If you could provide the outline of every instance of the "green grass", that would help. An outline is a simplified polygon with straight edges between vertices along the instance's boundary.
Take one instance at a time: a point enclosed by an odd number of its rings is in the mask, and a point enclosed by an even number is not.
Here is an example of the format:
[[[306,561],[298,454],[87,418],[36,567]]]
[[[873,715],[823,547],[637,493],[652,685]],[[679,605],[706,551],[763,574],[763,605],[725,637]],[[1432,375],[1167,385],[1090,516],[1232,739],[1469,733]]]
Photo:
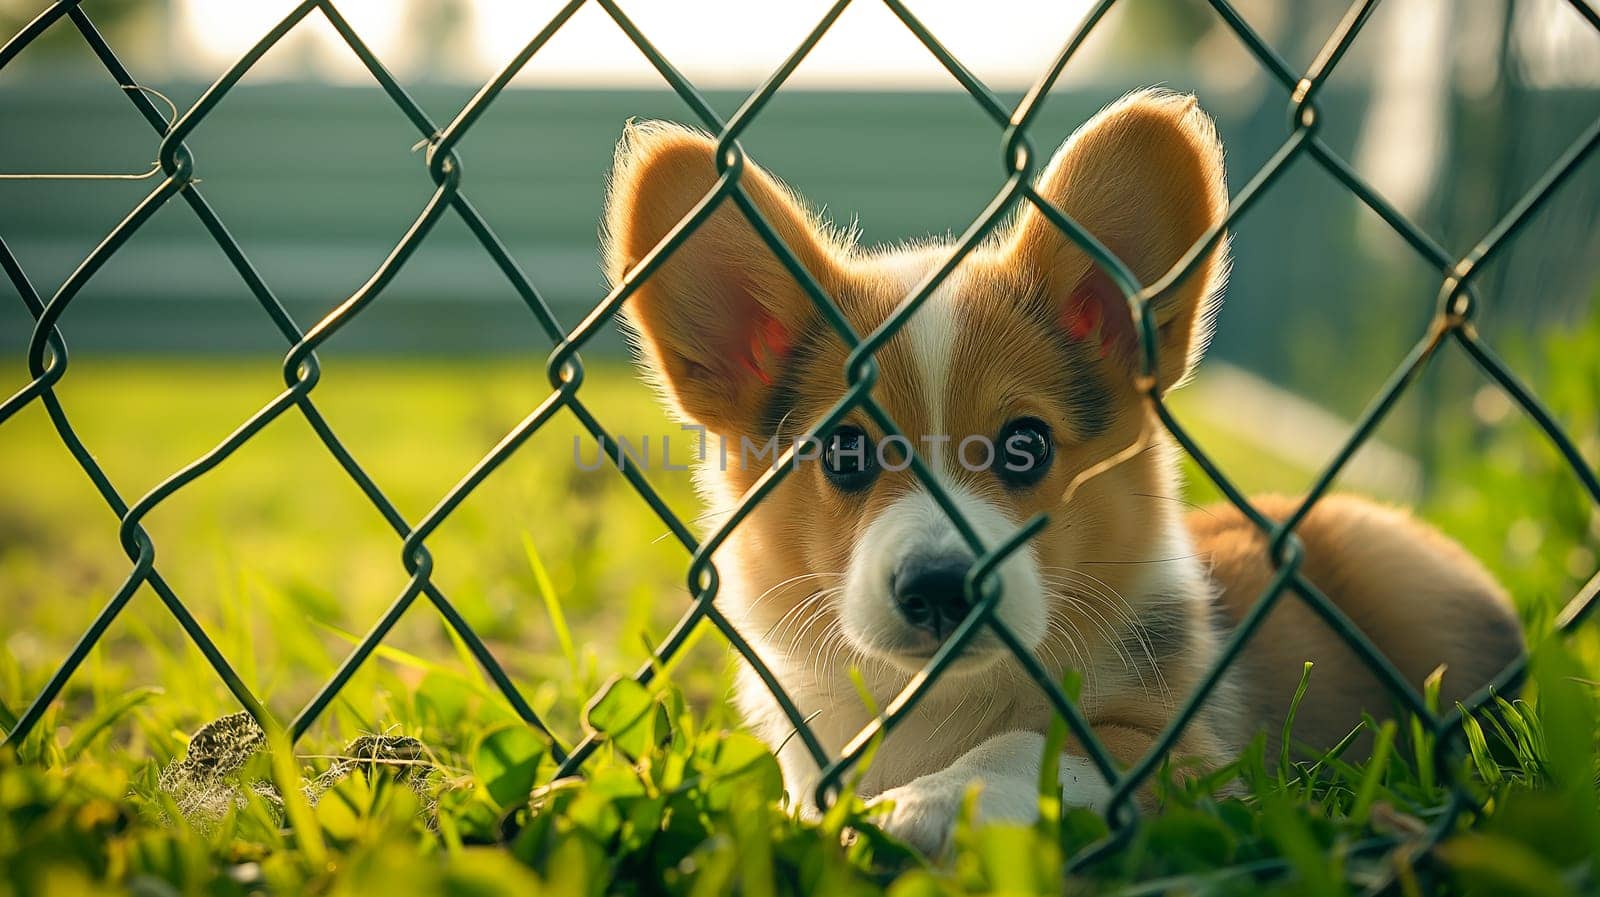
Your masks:
[[[0,892],[439,894],[446,893],[920,894],[1061,892],[1061,860],[1105,833],[1097,817],[1070,808],[1030,828],[963,828],[950,861],[932,865],[879,834],[853,800],[819,823],[795,821],[782,807],[776,766],[725,705],[732,664],[721,641],[705,630],[655,689],[616,687],[585,713],[585,703],[615,675],[635,671],[685,607],[686,552],[614,471],[582,472],[571,463],[576,422],[564,415],[514,455],[429,540],[436,581],[567,742],[593,727],[610,736],[581,781],[553,781],[549,751],[515,716],[424,600],[417,603],[297,749],[257,757],[213,784],[227,812],[198,815],[158,779],[202,725],[239,709],[150,590],[137,594],[17,756],[0,755]],[[147,517],[159,569],[275,715],[292,717],[407,582],[398,539],[293,412]],[[1237,796],[1213,797],[1204,783],[1168,787],[1167,810],[1074,888],[1143,882],[1210,893],[1257,893],[1264,883],[1222,871],[1239,864],[1287,869],[1269,884],[1287,893],[1355,893],[1397,867],[1350,852],[1375,836],[1400,837],[1432,821],[1447,792],[1415,759],[1428,749],[1405,725],[1378,738],[1380,757],[1333,757],[1277,771],[1256,750],[1236,765]],[[1536,686],[1482,732],[1466,765],[1488,812],[1442,848],[1457,877],[1432,864],[1399,860],[1402,886],[1556,895],[1592,891],[1600,833],[1594,789],[1596,647],[1589,635],[1568,647],[1541,645]],[[113,516],[74,465],[36,403],[0,429],[0,727],[7,728],[130,569]],[[410,522],[418,519],[548,391],[539,364],[328,361],[315,399],[348,447]],[[1522,425],[1511,420],[1473,436],[1478,447],[1443,459],[1446,488],[1424,509],[1511,584],[1534,631],[1541,633],[1593,559],[1594,523],[1574,484]],[[140,361],[76,359],[59,393],[80,434],[129,501],[211,447],[281,388],[276,362]],[[672,431],[629,371],[599,366],[584,385],[585,401],[614,431],[635,436]],[[1296,492],[1312,477],[1229,437],[1210,421],[1183,420],[1250,489]],[[1588,334],[1545,379],[1562,420],[1592,435],[1599,334]],[[684,520],[699,514],[686,473],[652,471],[650,479]],[[374,734],[417,738],[421,758],[350,764],[339,756],[370,759]],[[1539,528],[1532,552],[1526,530],[1508,535],[1508,523],[1524,518]],[[329,766],[356,770],[329,786]],[[864,833],[841,847],[845,827]]]

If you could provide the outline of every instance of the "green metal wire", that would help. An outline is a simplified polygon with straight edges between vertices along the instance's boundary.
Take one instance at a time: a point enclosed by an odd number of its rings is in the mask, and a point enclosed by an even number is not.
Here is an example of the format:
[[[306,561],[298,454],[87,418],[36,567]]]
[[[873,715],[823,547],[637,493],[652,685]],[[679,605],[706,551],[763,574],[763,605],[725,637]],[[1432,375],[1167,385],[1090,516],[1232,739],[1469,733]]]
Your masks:
[[[749,161],[738,140],[853,0],[838,0],[727,121],[612,0],[573,0],[557,11],[442,129],[436,125],[359,37],[332,0],[307,0],[286,14],[173,122],[164,117],[75,0],[52,3],[0,48],[0,70],[49,27],[68,21],[160,138],[158,183],[92,250],[47,301],[1,239],[0,266],[35,322],[24,358],[31,380],[0,403],[0,425],[34,402],[43,407],[58,436],[114,516],[132,569],[3,740],[11,745],[30,735],[76,670],[140,588],[149,586],[243,707],[268,728],[284,728],[255,697],[158,570],[156,545],[141,523],[151,511],[222,464],[272,421],[295,410],[399,538],[406,586],[286,728],[292,740],[302,738],[419,597],[426,597],[524,721],[550,738],[561,776],[578,774],[603,737],[591,731],[569,748],[533,710],[496,658],[437,585],[427,540],[471,494],[545,424],[564,412],[573,416],[686,552],[689,607],[633,679],[646,685],[682,650],[697,627],[708,623],[753,667],[822,773],[814,799],[828,806],[874,741],[909,715],[970,639],[987,629],[1006,645],[1063,719],[1113,794],[1105,813],[1111,833],[1070,859],[1070,869],[1085,869],[1126,843],[1141,822],[1132,796],[1154,774],[1271,609],[1289,594],[1320,616],[1403,704],[1437,736],[1434,763],[1451,792],[1424,841],[1429,847],[1478,807],[1459,771],[1463,721],[1526,676],[1525,657],[1460,705],[1437,715],[1356,624],[1301,574],[1302,549],[1294,531],[1437,353],[1452,342],[1524,411],[1566,461],[1591,500],[1600,506],[1600,479],[1550,412],[1492,350],[1473,326],[1475,277],[1600,146],[1600,119],[1591,125],[1465,256],[1457,258],[1400,213],[1319,136],[1318,94],[1376,10],[1378,0],[1355,0],[1305,73],[1291,67],[1226,0],[1208,3],[1285,96],[1290,130],[1280,147],[1230,200],[1224,220],[1199,237],[1171,269],[1149,285],[1032,184],[1038,164],[1028,134],[1060,75],[1116,0],[1101,0],[1092,7],[1045,71],[1010,109],[899,0],[880,0],[995,125],[1001,139],[997,191],[940,262],[870,334],[856,334],[834,300],[786,245],[741,185]],[[1146,754],[1120,770],[1073,701],[995,613],[1004,597],[996,569],[1046,524],[1041,515],[992,546],[980,539],[913,446],[908,465],[978,558],[965,583],[974,608],[924,668],[838,755],[830,757],[769,668],[715,605],[721,581],[711,557],[792,469],[795,446],[781,454],[718,529],[699,541],[636,467],[618,462],[617,442],[581,399],[585,371],[579,352],[621,311],[638,288],[717,210],[730,202],[764,241],[848,349],[845,393],[806,435],[816,437],[859,409],[890,437],[904,435],[874,396],[878,353],[953,272],[1020,204],[1029,204],[1105,271],[1124,296],[1139,339],[1143,391],[1155,418],[1225,498],[1268,538],[1275,575]],[[1434,315],[1289,518],[1274,522],[1251,504],[1169,410],[1155,381],[1159,358],[1153,307],[1188,279],[1235,223],[1300,159],[1308,159],[1371,209],[1442,278]],[[465,172],[454,148],[524,68],[588,1],[602,10],[717,141],[717,181],[683,218],[569,331],[464,192]],[[185,143],[256,63],[314,12],[319,12],[424,140],[433,193],[403,236],[365,283],[307,330],[295,322],[198,189],[195,162]],[[214,447],[129,504],[77,434],[55,390],[70,366],[62,325],[76,295],[153,215],[179,197],[211,236],[285,342],[284,389]],[[312,397],[322,375],[316,351],[376,301],[443,217],[459,218],[534,318],[533,341],[547,346],[551,391],[415,524],[408,522],[333,431]],[[1568,603],[1556,620],[1562,633],[1581,625],[1600,603],[1599,572]],[[1577,16],[1600,31],[1600,15],[1586,0],[1567,0]],[[1282,863],[1262,860],[1239,868],[1239,874],[1268,874]],[[1381,838],[1357,846],[1363,854],[1388,850],[1394,842]]]

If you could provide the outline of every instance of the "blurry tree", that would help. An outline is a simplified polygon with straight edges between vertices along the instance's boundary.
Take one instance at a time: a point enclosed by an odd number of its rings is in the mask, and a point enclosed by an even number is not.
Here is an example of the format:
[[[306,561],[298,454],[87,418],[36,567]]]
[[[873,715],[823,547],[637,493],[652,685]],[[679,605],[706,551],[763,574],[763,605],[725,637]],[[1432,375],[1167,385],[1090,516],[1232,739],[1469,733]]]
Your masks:
[[[474,3],[470,0],[410,0],[403,6],[405,46],[401,56],[408,61],[408,68],[419,77],[433,79],[449,75],[461,67],[461,60],[469,58],[471,29],[474,15]]]
[[[1142,63],[1179,61],[1190,67],[1198,64],[1198,55],[1214,51],[1216,44],[1205,39],[1229,30],[1219,14],[1204,0],[1132,0],[1113,7],[1102,26],[1109,34],[1107,48],[1113,53]],[[1295,66],[1305,67],[1349,5],[1343,0],[1297,0],[1287,3],[1276,0],[1230,0],[1239,15]],[[1236,39],[1225,35],[1228,43],[1236,43]]]
[[[81,4],[97,27],[116,48],[158,40],[168,31],[172,16],[171,0],[94,0]],[[30,44],[27,50],[17,58],[14,65],[34,67],[51,65],[51,60],[81,52],[83,45],[82,36],[66,17],[62,17]],[[8,40],[49,6],[44,0],[0,0],[0,43]]]
[[[1107,29],[1111,35],[1110,43],[1115,52],[1125,51],[1142,59],[1169,57],[1173,54],[1187,53],[1195,46],[1197,38],[1218,23],[1216,14],[1204,4],[1185,0],[1138,0],[1132,3],[1124,3],[1114,7],[1106,22],[1099,27]]]

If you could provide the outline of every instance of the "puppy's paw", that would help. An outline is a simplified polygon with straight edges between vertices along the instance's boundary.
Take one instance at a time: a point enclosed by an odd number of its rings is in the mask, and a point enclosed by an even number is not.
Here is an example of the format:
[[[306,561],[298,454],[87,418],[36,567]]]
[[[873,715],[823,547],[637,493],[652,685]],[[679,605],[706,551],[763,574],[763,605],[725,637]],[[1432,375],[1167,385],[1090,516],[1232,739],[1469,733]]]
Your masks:
[[[956,820],[961,810],[964,789],[944,785],[930,786],[915,782],[884,792],[874,804],[886,806],[887,810],[878,823],[879,827],[895,838],[908,844],[932,858],[942,854],[949,841]]]
[[[971,782],[944,776],[932,775],[886,791],[873,804],[892,804],[877,823],[884,831],[931,857],[938,857],[948,848],[955,825],[961,813],[969,786],[974,785],[980,789],[977,804],[977,822],[1007,821],[1027,823],[1036,818],[1038,809],[1036,787],[1025,781],[995,780]]]

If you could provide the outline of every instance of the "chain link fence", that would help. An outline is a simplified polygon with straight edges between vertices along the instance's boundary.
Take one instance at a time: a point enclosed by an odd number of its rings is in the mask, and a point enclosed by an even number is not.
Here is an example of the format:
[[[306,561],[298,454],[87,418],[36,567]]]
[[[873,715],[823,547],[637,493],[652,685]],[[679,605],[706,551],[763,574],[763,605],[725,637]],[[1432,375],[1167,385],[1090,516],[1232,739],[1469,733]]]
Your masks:
[[[1140,821],[1133,794],[1151,777],[1268,612],[1281,601],[1303,601],[1357,654],[1402,705],[1437,736],[1434,761],[1453,794],[1426,836],[1431,845],[1477,804],[1456,761],[1465,751],[1462,719],[1523,678],[1526,660],[1515,663],[1461,706],[1438,714],[1348,617],[1300,573],[1303,556],[1295,529],[1438,351],[1452,344],[1516,402],[1566,460],[1591,500],[1600,505],[1600,480],[1544,405],[1489,347],[1474,326],[1476,277],[1600,144],[1600,120],[1594,121],[1465,257],[1454,257],[1370,187],[1320,136],[1319,93],[1377,6],[1376,0],[1356,0],[1305,73],[1295,70],[1224,0],[1208,2],[1287,99],[1289,137],[1232,199],[1226,215],[1155,283],[1140,283],[1118,258],[1036,191],[1033,180],[1040,158],[1028,134],[1045,96],[1115,0],[1097,2],[1019,104],[1009,108],[898,0],[881,0],[995,126],[1005,183],[940,264],[877,329],[860,335],[769,225],[740,183],[747,161],[738,140],[852,0],[837,1],[800,44],[731,117],[724,120],[612,0],[574,0],[566,5],[449,122],[441,126],[425,113],[351,27],[333,0],[306,0],[275,25],[189,108],[170,118],[115,54],[79,1],[63,0],[50,6],[0,48],[0,70],[52,25],[67,19],[160,139],[158,183],[46,300],[1,239],[0,265],[35,322],[25,356],[30,382],[0,403],[0,425],[39,402],[65,446],[121,523],[118,535],[133,569],[4,739],[7,745],[25,739],[140,586],[149,585],[242,706],[265,727],[301,738],[420,597],[435,607],[523,720],[549,737],[561,776],[579,775],[601,739],[593,732],[572,743],[549,728],[436,582],[427,540],[475,489],[553,416],[571,414],[614,460],[618,442],[584,402],[582,349],[615,317],[636,290],[717,209],[730,202],[746,217],[851,351],[845,372],[849,390],[807,436],[826,432],[857,408],[891,437],[902,434],[871,393],[879,371],[873,357],[974,247],[1021,204],[1031,204],[1108,273],[1126,298],[1141,344],[1141,391],[1158,420],[1222,494],[1268,536],[1276,574],[1145,756],[1130,768],[1119,770],[1074,703],[1034,656],[996,618],[999,563],[1041,529],[1043,517],[1029,522],[999,544],[983,544],[920,457],[912,455],[909,468],[944,510],[978,558],[966,582],[973,609],[918,676],[836,757],[824,750],[774,676],[717,607],[718,577],[711,555],[791,469],[792,449],[766,472],[722,526],[698,540],[633,465],[615,466],[692,557],[686,578],[693,601],[634,680],[647,685],[703,622],[715,627],[763,680],[823,773],[815,798],[829,806],[874,739],[906,718],[971,638],[986,628],[1007,645],[1059,713],[1113,792],[1105,813],[1111,834],[1071,859],[1071,868],[1082,869],[1126,843]],[[1152,303],[1182,282],[1230,228],[1295,163],[1320,166],[1388,224],[1441,278],[1435,312],[1415,345],[1387,380],[1292,515],[1278,523],[1259,512],[1174,417],[1155,387],[1157,345]],[[513,79],[586,2],[602,8],[718,142],[718,181],[684,218],[575,327],[564,326],[467,195],[465,171],[455,149]],[[274,720],[163,576],[143,520],[156,507],[218,466],[275,419],[292,413],[305,418],[330,454],[394,530],[409,582],[311,700],[289,721]],[[435,191],[397,245],[363,286],[307,330],[293,320],[205,197],[186,143],[265,53],[314,13],[321,13],[416,129]],[[79,292],[152,216],[169,203],[185,204],[215,241],[289,348],[282,364],[284,389],[212,449],[131,502],[116,488],[75,430],[56,389],[68,371],[68,348],[60,323]],[[370,307],[443,218],[454,214],[465,224],[549,339],[549,394],[419,520],[406,521],[324,418],[313,396],[322,375],[316,351]],[[1583,623],[1600,601],[1598,574],[1561,610],[1556,623],[1564,633]],[[1600,14],[1584,0],[1568,0],[1575,16],[1600,31]]]

